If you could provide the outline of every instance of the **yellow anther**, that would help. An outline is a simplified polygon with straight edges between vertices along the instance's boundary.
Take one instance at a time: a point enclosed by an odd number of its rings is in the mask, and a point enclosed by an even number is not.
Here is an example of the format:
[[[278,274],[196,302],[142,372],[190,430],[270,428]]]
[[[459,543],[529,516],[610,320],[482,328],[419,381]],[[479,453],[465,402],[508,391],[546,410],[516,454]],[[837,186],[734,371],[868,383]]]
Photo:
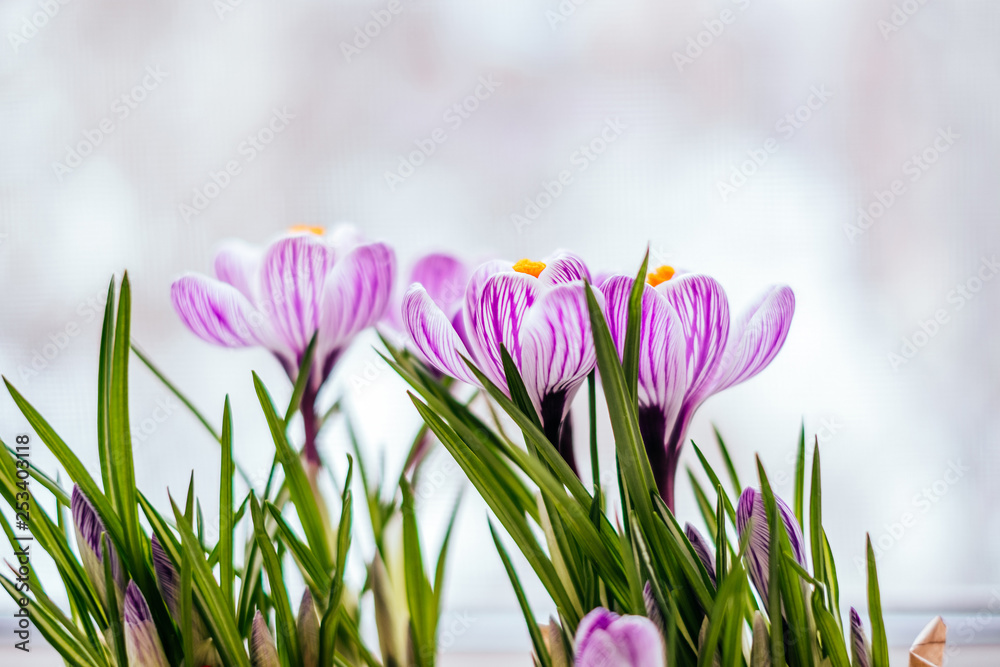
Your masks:
[[[516,263],[512,267],[514,271],[530,275],[537,278],[546,267],[546,264],[542,262],[525,259],[521,259]]]
[[[326,234],[326,229],[321,226],[314,226],[302,224],[297,224],[289,228],[289,233],[310,233],[318,236],[322,236]]]
[[[673,267],[667,265],[663,265],[648,274],[647,281],[651,286],[656,286],[671,279],[674,275],[675,271]]]

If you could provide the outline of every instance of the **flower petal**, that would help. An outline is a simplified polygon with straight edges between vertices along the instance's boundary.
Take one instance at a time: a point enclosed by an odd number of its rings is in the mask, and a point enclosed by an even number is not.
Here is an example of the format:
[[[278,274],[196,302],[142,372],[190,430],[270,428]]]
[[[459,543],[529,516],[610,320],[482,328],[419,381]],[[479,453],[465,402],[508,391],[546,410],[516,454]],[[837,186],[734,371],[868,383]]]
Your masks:
[[[298,361],[320,323],[321,303],[324,285],[334,262],[334,250],[320,238],[311,234],[301,234],[281,238],[268,247],[262,259],[260,277],[260,307],[272,313],[274,327]]]
[[[663,295],[651,286],[645,284],[643,293],[642,320],[640,325],[639,384],[639,406],[656,406],[662,414],[669,431],[679,412],[686,388],[687,369],[685,351],[686,345],[678,316]],[[623,353],[627,328],[628,303],[634,279],[626,276],[612,276],[601,285],[601,292],[605,295],[607,322],[621,359]]]
[[[763,293],[732,328],[729,341],[714,384],[713,392],[717,392],[747,380],[763,370],[775,357],[785,342],[795,309],[795,299],[792,290],[786,286],[773,286]]]
[[[250,662],[253,667],[279,667],[280,663],[274,643],[262,614],[259,608],[255,613],[252,623],[251,637],[249,642]]]
[[[643,616],[620,616],[602,608],[597,608],[587,614],[578,626],[575,641],[575,667],[663,667],[664,661],[662,637],[654,622]]]
[[[395,272],[395,254],[390,247],[382,243],[373,243],[356,247],[336,263],[326,280],[323,295],[321,329],[322,352],[328,354],[344,348],[361,331],[375,324],[382,317],[390,298]]]
[[[537,279],[524,274],[511,272],[495,274],[483,286],[479,301],[472,313],[472,333],[482,352],[479,361],[485,366],[484,371],[502,388],[507,390],[500,351],[501,343],[505,346],[513,360],[519,364],[522,357],[521,329],[526,316],[538,294],[539,286]]]
[[[711,382],[724,352],[728,336],[730,318],[728,300],[722,286],[713,278],[698,274],[686,274],[663,283],[655,288],[665,296],[679,318],[683,334],[686,340],[686,364],[687,386],[685,402],[695,406],[711,393]]]
[[[618,614],[601,607],[598,607],[589,612],[581,621],[578,625],[575,640],[575,652],[577,657],[586,652],[589,643],[591,639],[596,632],[606,630],[613,622],[619,618]]]
[[[119,557],[111,542],[104,525],[92,504],[76,484],[71,491],[71,515],[74,523],[77,545],[85,571],[103,603],[108,604],[106,597],[105,574],[101,544],[101,535],[105,535],[105,546],[111,560],[112,574],[119,597],[124,591],[127,580]]]
[[[688,522],[685,526],[685,533],[699,559],[705,567],[709,574],[712,583],[716,584],[715,563],[715,559],[709,546],[705,539],[697,529]]]
[[[521,331],[520,370],[535,407],[541,414],[541,402],[548,395],[560,393],[566,395],[562,418],[569,408],[576,390],[594,367],[596,358],[586,297],[583,283],[557,285],[541,293],[525,316]],[[597,299],[603,304],[603,297],[597,292]]]
[[[469,273],[464,263],[452,255],[440,253],[433,253],[423,257],[414,265],[411,275],[411,283],[421,283],[435,303],[449,316],[454,312],[454,306],[460,303],[469,280]]]
[[[147,603],[134,582],[129,582],[125,595],[124,608],[124,628],[126,652],[129,664],[138,667],[170,667],[165,655]]]
[[[473,385],[478,385],[477,381],[462,358],[473,359],[465,345],[444,313],[434,302],[422,285],[416,284],[411,286],[404,296],[402,306],[403,323],[417,350],[430,365],[439,371]]]
[[[764,503],[763,494],[748,486],[740,496],[736,514],[737,528],[741,541],[748,529],[752,531],[747,549],[747,558],[750,566],[749,571],[752,581],[765,604],[768,598],[770,535]],[[801,565],[805,566],[804,540],[796,518],[790,507],[780,498],[775,496],[776,503],[795,558]]]
[[[851,606],[850,611],[850,629],[851,645],[852,665],[855,667],[869,667],[870,663],[869,649],[863,624],[859,614],[855,608]]]
[[[622,617],[609,628],[609,633],[615,640],[616,645],[627,650],[627,654],[630,660],[627,664],[637,667],[664,667],[664,651],[662,639],[659,631],[651,620],[645,617],[636,615],[628,615]]]
[[[571,253],[563,251],[555,254],[545,260],[546,268],[539,274],[538,278],[544,285],[553,285],[586,280],[593,283],[590,271],[581,258]]]
[[[225,243],[219,250],[214,259],[214,268],[217,279],[231,285],[241,292],[250,301],[254,303],[257,299],[256,291],[259,286],[257,278],[262,254],[259,248],[240,240],[233,240]]]
[[[190,330],[205,341],[228,347],[241,347],[267,343],[266,325],[262,317],[241,292],[231,285],[196,274],[189,274],[175,281],[171,288],[171,299],[175,310]]]

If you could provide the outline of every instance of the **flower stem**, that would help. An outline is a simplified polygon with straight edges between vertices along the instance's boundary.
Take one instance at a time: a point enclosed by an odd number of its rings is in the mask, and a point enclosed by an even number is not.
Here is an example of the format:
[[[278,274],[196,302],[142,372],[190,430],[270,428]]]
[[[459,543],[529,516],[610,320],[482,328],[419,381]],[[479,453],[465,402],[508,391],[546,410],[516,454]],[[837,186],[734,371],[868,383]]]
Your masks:
[[[318,391],[312,388],[311,382],[307,382],[302,398],[300,409],[303,420],[305,435],[303,449],[303,458],[310,468],[319,468],[321,464],[316,442],[320,424],[316,414],[316,408],[315,403]]]

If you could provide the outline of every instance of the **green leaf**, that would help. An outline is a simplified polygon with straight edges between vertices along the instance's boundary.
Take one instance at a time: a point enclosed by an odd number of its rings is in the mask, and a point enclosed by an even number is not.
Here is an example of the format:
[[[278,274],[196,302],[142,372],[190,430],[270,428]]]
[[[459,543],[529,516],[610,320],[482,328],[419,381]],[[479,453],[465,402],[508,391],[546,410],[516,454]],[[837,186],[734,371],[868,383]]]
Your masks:
[[[183,651],[185,667],[200,667],[194,664],[193,643],[193,578],[191,557],[186,549],[182,554],[181,559],[180,590],[180,619]],[[226,600],[231,603],[231,594]]]
[[[729,477],[732,484],[734,494],[738,497],[742,492],[744,487],[742,485],[727,447],[717,427],[713,423],[713,431]]]
[[[105,308],[100,346],[98,380],[98,445],[103,485],[104,490],[112,505],[116,504],[115,489],[111,479],[112,465],[111,437],[110,432],[112,361],[113,352],[114,328],[115,280],[113,276],[109,285]]]
[[[106,660],[99,659],[90,646],[81,642],[66,630],[65,626],[51,608],[29,602],[31,609],[31,621],[50,645],[62,656],[65,661],[74,667],[91,667],[96,664],[101,665],[107,665]],[[25,596],[17,590],[15,584],[5,577],[0,576],[0,583],[16,603]]]
[[[449,546],[453,528],[455,524],[459,508],[461,504],[462,497],[460,493],[453,506],[439,552],[435,569],[435,575],[433,585],[435,617],[439,617],[441,607],[440,603],[446,569],[447,558],[449,551]]]
[[[330,577],[308,547],[297,536],[281,515],[281,511],[272,503],[265,501],[265,507],[275,522],[282,541],[289,550],[314,596],[318,600],[322,600],[330,586]]]
[[[527,626],[532,642],[535,655],[543,667],[552,667],[552,662],[537,622],[534,617],[526,597],[523,587],[506,551],[492,523],[488,522],[493,540],[512,585]]]
[[[312,364],[316,349],[318,334],[318,330],[313,335],[301,359],[292,394],[284,416],[283,422],[286,428],[295,412],[298,411],[310,377]]]
[[[436,613],[433,594],[424,569],[423,560],[414,508],[414,497],[409,484],[404,480],[401,488],[403,500],[401,509],[403,526],[404,573],[407,603],[414,642],[413,652],[418,667],[432,667],[435,652],[434,635]]]
[[[601,474],[599,461],[597,435],[596,396],[596,378],[595,371],[591,371],[588,375],[588,383],[589,447],[591,467],[592,484],[596,495],[600,492],[601,486]]]
[[[112,638],[112,646],[118,665],[128,665],[128,660],[125,645],[124,628],[117,600],[116,584],[113,574],[113,569],[109,546],[110,541],[106,533],[102,531],[100,538],[101,555],[104,568],[104,581],[106,597],[108,601],[107,607]]]
[[[872,667],[889,667],[888,645],[882,612],[876,562],[870,536],[866,536],[867,566],[868,611],[871,623],[871,633]]]
[[[255,496],[252,496],[250,502],[251,513],[256,541],[264,560],[264,566],[271,592],[270,598],[274,605],[276,616],[276,626],[279,654],[285,664],[294,666],[301,664],[301,656],[298,641],[296,620],[291,608],[280,563],[264,524],[261,508]]]
[[[805,485],[805,425],[803,420],[797,449],[794,488],[794,512],[800,527],[804,532],[806,528],[804,509]]]
[[[269,393],[258,375],[254,371],[253,380],[258,398],[266,417],[291,494],[291,498],[303,527],[309,545],[325,570],[329,570],[332,566],[331,554],[324,521],[315,496],[307,477],[298,453],[293,450],[286,439],[283,420],[278,417]]]
[[[811,553],[815,578],[821,581],[825,581],[824,568],[825,557],[823,551],[822,502],[821,467],[819,447],[817,442],[814,451],[813,456],[809,512],[809,532]]]
[[[812,605],[824,651],[829,658],[833,667],[851,667],[843,636],[835,618],[823,605],[822,594],[818,588],[812,595]]]
[[[717,489],[723,486],[717,475],[698,446],[692,442],[692,445],[701,464],[707,475],[708,475],[713,487]],[[726,513],[729,517],[734,529],[736,528],[736,515],[734,507],[728,495],[723,494]]]
[[[622,367],[625,386],[634,402],[638,400],[638,372],[640,348],[640,339],[642,312],[642,302],[646,281],[649,257],[649,251],[648,246],[644,258],[630,291],[628,306],[628,318],[625,341],[623,346]]]
[[[232,416],[229,396],[227,394],[224,406],[222,436],[220,441],[221,445],[220,487],[219,550],[220,581],[222,594],[230,609],[234,610],[233,589],[234,585],[233,548],[234,517],[233,512],[233,476],[234,472],[233,454]]]

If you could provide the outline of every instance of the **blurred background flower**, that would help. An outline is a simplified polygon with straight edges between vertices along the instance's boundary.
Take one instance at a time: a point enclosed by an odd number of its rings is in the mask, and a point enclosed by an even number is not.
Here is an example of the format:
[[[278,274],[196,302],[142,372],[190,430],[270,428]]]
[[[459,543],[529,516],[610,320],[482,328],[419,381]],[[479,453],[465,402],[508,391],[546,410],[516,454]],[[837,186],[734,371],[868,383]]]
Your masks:
[[[390,241],[403,268],[428,251],[449,251],[473,265],[488,257],[544,257],[559,247],[575,251],[597,272],[635,272],[648,241],[652,265],[692,266],[719,279],[735,304],[749,304],[761,286],[781,282],[794,288],[798,312],[783,351],[761,375],[712,399],[696,415],[688,434],[711,454],[711,422],[718,423],[746,479],[753,477],[752,451],[761,451],[776,492],[789,498],[799,420],[818,436],[824,464],[824,522],[841,567],[843,605],[862,605],[864,531],[873,533],[891,638],[908,644],[931,612],[987,610],[1000,575],[1000,514],[982,511],[999,503],[1000,363],[996,155],[1000,153],[998,9],[995,2],[770,2],[720,0],[682,4],[505,0],[258,2],[191,0],[161,4],[12,0],[0,6],[4,56],[0,61],[0,295],[0,367],[96,471],[95,383],[102,303],[111,273],[129,268],[134,288],[133,332],[136,340],[209,415],[220,415],[224,393],[232,393],[238,461],[250,474],[265,478],[274,451],[250,379],[253,368],[272,389],[289,385],[280,364],[264,349],[225,350],[193,339],[170,307],[169,285],[188,269],[207,271],[222,241],[236,237],[260,246],[291,225],[354,222],[365,237]],[[508,581],[491,546],[481,502],[467,493],[456,534],[446,605],[458,618],[473,618],[452,645],[499,649],[528,645]],[[205,498],[218,477],[216,450],[199,426],[138,363],[133,363],[133,423],[138,487],[184,489],[191,467]],[[389,445],[388,464],[400,468],[418,421],[400,382],[371,351],[367,333],[342,358],[319,400],[349,404],[362,441]],[[461,473],[435,449],[417,492],[432,544],[440,537]],[[318,442],[323,458],[342,470],[347,440],[333,427]],[[0,397],[4,439],[27,428],[10,398]],[[677,496],[680,519],[695,521],[694,503],[682,473]],[[532,601],[544,618],[544,597],[536,587]],[[582,435],[586,410],[573,410]],[[53,469],[39,446],[36,463]],[[166,492],[150,496],[162,508]]]

